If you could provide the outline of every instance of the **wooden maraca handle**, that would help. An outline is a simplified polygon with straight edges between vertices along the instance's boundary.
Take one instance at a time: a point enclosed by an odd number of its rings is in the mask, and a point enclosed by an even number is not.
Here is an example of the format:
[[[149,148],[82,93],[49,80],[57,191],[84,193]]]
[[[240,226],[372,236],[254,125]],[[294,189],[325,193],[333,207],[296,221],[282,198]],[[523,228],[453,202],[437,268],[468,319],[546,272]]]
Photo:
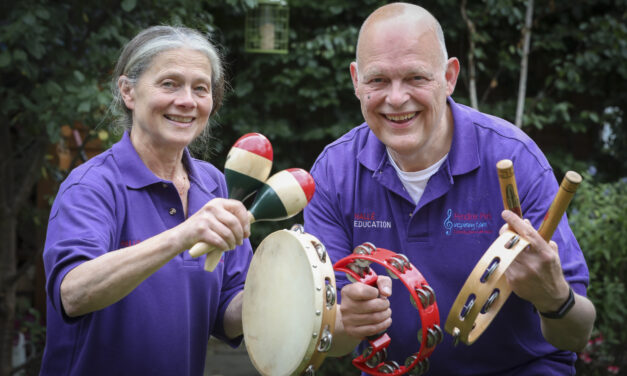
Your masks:
[[[504,207],[504,208],[513,212],[522,218],[522,214],[518,192],[514,172],[512,160],[505,159],[500,161],[496,164],[499,180]]]
[[[192,257],[198,257],[206,253],[207,253],[207,257],[205,263],[205,270],[209,271],[213,271],[217,265],[220,259],[223,252],[218,250],[212,246],[206,243],[202,242],[197,242],[189,251],[189,255]],[[253,215],[249,211],[248,214],[251,225],[255,220]]]
[[[582,176],[573,171],[568,171],[561,183],[558,191],[549,209],[546,214],[544,219],[538,230],[538,232],[547,242],[551,240],[552,236],[565,212],[579,185],[582,181]]]

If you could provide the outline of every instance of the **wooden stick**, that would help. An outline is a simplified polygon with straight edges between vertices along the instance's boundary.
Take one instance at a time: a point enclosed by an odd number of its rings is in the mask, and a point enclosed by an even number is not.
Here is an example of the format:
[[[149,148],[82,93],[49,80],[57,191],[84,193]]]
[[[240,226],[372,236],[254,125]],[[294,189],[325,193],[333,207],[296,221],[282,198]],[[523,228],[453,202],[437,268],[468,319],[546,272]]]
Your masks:
[[[547,242],[550,241],[557,227],[577,189],[582,180],[582,176],[573,171],[568,171],[565,176],[553,201],[538,231],[539,233]]]
[[[522,214],[518,192],[514,172],[512,160],[505,159],[500,161],[496,164],[499,180],[504,207],[504,208],[513,212],[522,218]]]

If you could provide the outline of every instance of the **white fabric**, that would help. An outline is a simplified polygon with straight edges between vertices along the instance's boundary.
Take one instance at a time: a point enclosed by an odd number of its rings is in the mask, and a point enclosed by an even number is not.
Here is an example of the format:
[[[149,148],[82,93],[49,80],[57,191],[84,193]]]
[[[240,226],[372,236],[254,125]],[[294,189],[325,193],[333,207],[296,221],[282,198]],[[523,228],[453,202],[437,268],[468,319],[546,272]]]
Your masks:
[[[447,157],[448,153],[441,159],[434,164],[423,170],[414,172],[406,172],[401,170],[394,161],[388,149],[387,151],[389,160],[396,171],[399,178],[415,204],[417,204],[423,194],[429,178],[438,171],[439,167],[443,164]]]

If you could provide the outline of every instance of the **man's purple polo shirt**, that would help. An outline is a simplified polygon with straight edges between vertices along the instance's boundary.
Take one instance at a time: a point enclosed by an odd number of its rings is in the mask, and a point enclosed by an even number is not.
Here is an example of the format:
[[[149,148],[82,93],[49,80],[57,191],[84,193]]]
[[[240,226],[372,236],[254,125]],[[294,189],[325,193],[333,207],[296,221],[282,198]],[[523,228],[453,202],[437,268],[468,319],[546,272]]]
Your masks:
[[[500,214],[503,209],[496,164],[501,158],[513,161],[523,214],[538,228],[559,187],[548,162],[534,142],[520,130],[504,120],[483,114],[448,99],[455,123],[451,149],[446,160],[435,175],[431,177],[418,204],[414,204],[389,162],[385,147],[364,123],[326,147],[310,170],[316,182],[316,193],[305,211],[305,230],[323,241],[333,262],[351,253],[354,247],[365,242],[403,254],[419,269],[436,294],[442,328],[455,299],[475,265],[496,238],[503,223]],[[558,375],[573,374],[575,354],[558,350],[545,341],[541,332],[539,318],[532,305],[512,294],[490,326],[473,345],[452,346],[452,337],[445,333],[444,339],[431,356],[431,375]],[[393,294],[390,298],[393,323],[388,332],[392,340],[388,358],[403,364],[406,358],[419,349],[417,334],[420,327],[418,312],[410,303],[409,295],[401,281],[394,280]],[[581,251],[564,216],[553,238],[557,242],[565,276],[576,292],[585,295],[589,273]],[[348,282],[342,273],[337,275],[339,289]],[[380,268],[374,267],[377,274],[386,273]]]
[[[47,339],[41,375],[203,375],[207,343],[211,334],[224,340],[223,315],[230,301],[243,287],[246,273],[252,254],[249,241],[226,254],[212,273],[204,271],[205,256],[194,259],[185,250],[148,278],[122,300],[104,309],[76,318],[70,318],[63,313],[60,297],[60,284],[67,272],[81,263],[118,249],[135,244],[184,222],[184,213],[180,199],[172,182],[159,179],[145,166],[125,133],[121,141],[108,150],[75,169],[63,183],[52,208],[44,253],[48,296]],[[212,198],[228,196],[224,176],[211,164],[191,158],[185,149],[184,162],[189,174],[190,183],[188,211],[191,216]],[[240,337],[230,343],[239,344]]]

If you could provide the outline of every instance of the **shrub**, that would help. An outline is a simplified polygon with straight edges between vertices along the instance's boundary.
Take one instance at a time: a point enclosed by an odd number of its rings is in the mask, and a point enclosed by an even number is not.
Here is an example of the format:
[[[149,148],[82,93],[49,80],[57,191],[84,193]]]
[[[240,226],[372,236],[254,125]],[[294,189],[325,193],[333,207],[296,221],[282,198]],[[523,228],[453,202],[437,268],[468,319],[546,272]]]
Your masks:
[[[621,329],[624,319],[627,315],[627,302],[625,296],[627,281],[627,243],[622,240],[627,233],[627,178],[609,183],[595,182],[592,176],[587,173],[571,205],[569,221],[583,251],[589,268],[590,276],[590,284],[588,288],[588,296],[596,307],[597,315],[593,336],[585,350],[580,353],[577,365],[578,373],[586,375],[604,375],[619,374],[621,369],[627,371],[627,332]]]

